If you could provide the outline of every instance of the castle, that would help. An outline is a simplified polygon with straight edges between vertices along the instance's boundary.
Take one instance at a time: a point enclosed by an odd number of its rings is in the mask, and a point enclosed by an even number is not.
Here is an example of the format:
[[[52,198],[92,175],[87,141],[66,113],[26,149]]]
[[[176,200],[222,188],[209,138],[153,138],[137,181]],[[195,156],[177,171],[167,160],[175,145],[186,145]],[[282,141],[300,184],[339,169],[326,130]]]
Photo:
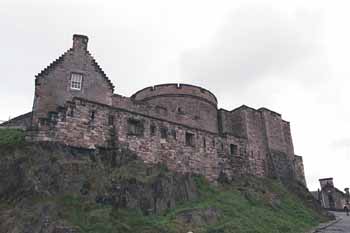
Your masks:
[[[82,35],[73,35],[73,46],[36,76],[35,83],[35,94],[32,112],[23,115],[4,123],[1,127],[21,127],[27,130],[27,139],[31,141],[53,141],[72,146],[92,149],[100,147],[113,148],[119,145],[123,145],[134,151],[147,163],[165,163],[170,169],[185,173],[189,172],[203,175],[213,182],[223,175],[232,178],[243,175],[250,175],[262,177],[276,177],[287,180],[292,179],[306,185],[302,157],[295,155],[294,152],[289,122],[283,120],[280,114],[266,108],[254,109],[244,105],[233,110],[218,109],[216,95],[201,87],[185,84],[163,84],[145,88],[137,92],[130,97],[125,97],[114,93],[114,86],[102,69],[87,49],[89,37]]]

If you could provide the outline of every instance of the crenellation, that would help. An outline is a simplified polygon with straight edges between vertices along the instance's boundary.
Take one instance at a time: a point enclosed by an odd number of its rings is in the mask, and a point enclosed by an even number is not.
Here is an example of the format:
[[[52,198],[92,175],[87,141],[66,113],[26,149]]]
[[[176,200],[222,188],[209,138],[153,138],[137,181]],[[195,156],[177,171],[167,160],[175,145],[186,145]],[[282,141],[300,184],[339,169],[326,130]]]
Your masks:
[[[128,97],[114,93],[114,86],[87,49],[88,37],[76,34],[73,38],[73,47],[36,76],[33,110],[26,118],[31,124],[27,132],[27,139],[33,141],[54,141],[76,147],[93,149],[98,148],[113,148],[118,144],[135,151],[140,158],[147,163],[164,163],[171,169],[179,172],[201,174],[214,182],[223,176],[230,178],[247,175],[277,177],[281,179],[295,179],[305,184],[304,169],[302,159],[294,154],[289,122],[284,121],[280,114],[264,108],[256,109],[243,105],[231,111],[217,108],[217,100],[214,94],[204,88],[187,84],[170,83],[147,87]]]

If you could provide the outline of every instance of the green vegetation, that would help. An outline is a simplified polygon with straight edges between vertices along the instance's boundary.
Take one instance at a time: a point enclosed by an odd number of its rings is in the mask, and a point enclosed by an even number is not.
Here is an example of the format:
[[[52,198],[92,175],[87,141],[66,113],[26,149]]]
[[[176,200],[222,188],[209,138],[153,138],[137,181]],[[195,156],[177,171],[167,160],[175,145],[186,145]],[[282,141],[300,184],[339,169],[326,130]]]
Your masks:
[[[195,232],[216,233],[286,233],[290,232],[293,233],[304,232],[324,219],[312,210],[305,207],[297,197],[286,190],[282,185],[275,181],[267,179],[250,178],[234,184],[213,186],[209,184],[201,177],[196,177],[196,181],[200,194],[200,198],[196,201],[184,203],[173,209],[161,216],[143,216],[141,212],[136,210],[114,209],[110,206],[97,204],[86,201],[86,202],[77,197],[66,196],[60,200],[64,210],[64,217],[73,225],[78,226],[83,233],[135,232],[172,232],[176,233],[191,231]],[[195,210],[204,210],[208,208],[214,208],[218,210],[220,214],[218,221],[211,225],[204,225],[185,224],[179,221],[177,217],[179,213],[188,212]]]
[[[136,210],[117,210],[108,205],[97,204],[89,202],[85,202],[78,197],[66,196],[58,200],[63,207],[63,217],[67,219],[71,224],[78,227],[82,233],[102,233],[135,232],[149,232],[147,231],[154,232],[158,228],[157,224],[161,217],[146,217],[142,215],[142,213]]]
[[[51,143],[18,145],[22,143],[24,133],[18,130],[7,130],[0,131],[0,233],[10,232],[15,225],[17,232],[36,232],[43,227],[42,216],[49,216],[52,229],[59,227],[77,228],[80,233],[186,233],[190,231],[198,233],[302,233],[321,222],[328,220],[306,189],[295,183],[281,185],[279,181],[265,178],[241,177],[224,184],[211,184],[201,176],[182,176],[169,170],[163,164],[149,165],[137,159],[133,153],[126,151],[119,151],[118,157],[110,151],[95,153],[77,148],[68,148],[61,145]],[[138,209],[123,208],[126,206],[134,206]],[[2,145],[17,145],[7,147]],[[192,200],[181,202],[178,200]],[[33,227],[29,231],[28,226]],[[222,181],[228,182],[227,178]]]
[[[19,129],[4,128],[0,128],[0,146],[14,146],[19,145],[24,143],[24,131]]]

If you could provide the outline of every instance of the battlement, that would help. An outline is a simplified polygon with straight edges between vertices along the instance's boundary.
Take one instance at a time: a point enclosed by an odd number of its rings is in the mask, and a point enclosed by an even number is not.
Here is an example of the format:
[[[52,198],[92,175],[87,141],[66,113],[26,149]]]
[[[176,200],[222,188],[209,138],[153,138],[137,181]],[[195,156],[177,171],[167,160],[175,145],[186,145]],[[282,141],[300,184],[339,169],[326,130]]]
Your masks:
[[[135,100],[146,100],[157,97],[162,96],[186,96],[191,97],[198,98],[205,101],[217,106],[217,99],[214,94],[204,88],[192,85],[186,84],[168,83],[170,84],[164,84],[148,87],[140,90],[130,97]]]

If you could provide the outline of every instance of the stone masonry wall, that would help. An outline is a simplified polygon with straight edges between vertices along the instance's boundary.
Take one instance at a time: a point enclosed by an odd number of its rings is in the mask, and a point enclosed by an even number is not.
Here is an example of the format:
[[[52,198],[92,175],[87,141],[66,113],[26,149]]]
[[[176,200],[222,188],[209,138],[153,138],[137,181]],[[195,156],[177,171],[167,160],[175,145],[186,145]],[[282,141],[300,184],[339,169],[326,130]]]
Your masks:
[[[113,141],[127,146],[138,154],[145,162],[152,163],[165,163],[171,169],[185,173],[190,172],[204,175],[210,180],[216,180],[222,172],[230,177],[248,174],[257,175],[249,160],[250,159],[247,153],[247,140],[230,136],[220,137],[219,135],[208,131],[200,130],[172,122],[123,109],[108,106],[78,98],[74,98],[73,102],[67,102],[64,108],[60,110],[55,118],[42,121],[40,127],[41,129],[33,140],[58,141],[71,146],[90,148],[111,146]],[[136,134],[130,132],[130,122],[136,122],[142,124],[142,130]],[[186,139],[186,134],[192,135],[192,143],[189,145]]]
[[[217,100],[214,94],[213,94],[209,91],[201,87],[196,86],[187,84],[177,84],[172,83],[168,84],[163,84],[145,88],[135,93],[131,98],[135,99],[136,100],[143,100],[151,98],[156,96],[173,95],[175,94],[180,95],[185,95],[196,96],[196,97],[204,99],[209,102],[215,105],[217,105]]]
[[[254,173],[260,176],[271,176],[283,179],[290,179],[297,175],[296,179],[305,184],[305,179],[302,160],[295,158],[289,122],[282,120],[281,115],[270,110],[264,108],[257,110],[244,105],[231,111],[220,109],[218,113],[219,125],[220,133],[233,135],[247,139],[247,155],[250,161],[250,166]],[[298,164],[294,164],[296,160]]]
[[[229,111],[228,111],[224,109],[220,109],[218,112],[219,122],[219,129],[221,133],[226,134],[234,135],[234,136],[243,138],[247,138],[247,136],[246,115],[244,111],[237,110]]]
[[[260,112],[250,108],[245,108],[244,113],[245,111],[246,117],[247,136],[248,142],[248,152],[250,156],[255,162],[256,169],[256,173],[262,176],[267,175],[267,160],[266,156],[269,152],[267,146],[266,137],[264,127],[264,123]]]
[[[131,99],[135,103],[145,103],[149,104],[147,114],[157,117],[170,120],[182,124],[216,133],[218,132],[217,113],[217,106],[216,97],[208,91],[200,87],[183,84],[163,84],[152,87],[146,88],[134,94]],[[126,102],[119,98],[119,102],[114,100],[115,107],[121,107],[117,104],[123,104]]]
[[[218,133],[217,115],[217,111],[216,107],[201,100],[189,97],[175,96],[171,97],[161,96],[159,97],[150,99],[146,102],[152,106],[150,110],[150,115],[153,116],[165,119],[192,127],[209,131],[214,133]]]
[[[285,142],[286,152],[287,154],[293,157],[294,153],[294,149],[293,144],[291,133],[290,127],[290,123],[288,122],[283,120],[282,122],[283,132]]]
[[[293,155],[293,161],[287,153],[287,148],[283,151],[271,150],[268,146],[265,128],[266,124],[261,111],[246,107],[232,112],[222,111],[224,118],[219,121],[225,127],[231,127],[238,122],[242,125],[242,132],[247,136],[238,137],[223,128],[220,133],[214,133],[207,130],[194,127],[164,118],[151,115],[155,105],[147,102],[136,101],[120,96],[113,96],[115,106],[110,106],[79,98],[66,102],[66,106],[58,108],[56,114],[49,114],[49,118],[40,120],[40,130],[35,133],[34,140],[57,141],[73,146],[86,148],[109,147],[113,141],[127,145],[130,149],[135,151],[144,161],[151,163],[165,162],[171,169],[181,172],[191,172],[205,175],[209,180],[215,180],[221,173],[225,173],[228,177],[250,174],[257,176],[274,176],[283,179],[289,179],[294,177],[305,184],[302,161]],[[142,132],[135,135],[129,132],[129,120],[142,124]],[[192,135],[192,144],[187,146],[186,137],[188,133]],[[231,114],[235,114],[237,119],[232,120]],[[115,107],[117,104],[123,108]]]
[[[296,178],[297,180],[306,186],[306,181],[305,177],[304,170],[303,160],[301,156],[299,156],[295,155],[294,160],[294,167]]]
[[[261,109],[263,120],[265,123],[265,128],[267,140],[267,144],[270,150],[280,152],[287,153],[286,143],[285,142],[282,122],[281,115],[266,109]]]
[[[70,100],[74,97],[83,97],[98,102],[111,105],[112,103],[113,86],[103,73],[94,59],[87,50],[87,40],[85,46],[84,41],[86,38],[78,36],[74,36],[73,44],[73,48],[70,49],[54,62],[40,73],[37,76],[35,86],[35,95],[33,107],[34,117],[33,121],[36,122],[39,118],[46,117],[48,112],[56,110],[57,106],[63,106],[66,101]],[[72,90],[70,87],[70,80],[72,72],[73,73],[83,74],[82,86],[82,90]]]

